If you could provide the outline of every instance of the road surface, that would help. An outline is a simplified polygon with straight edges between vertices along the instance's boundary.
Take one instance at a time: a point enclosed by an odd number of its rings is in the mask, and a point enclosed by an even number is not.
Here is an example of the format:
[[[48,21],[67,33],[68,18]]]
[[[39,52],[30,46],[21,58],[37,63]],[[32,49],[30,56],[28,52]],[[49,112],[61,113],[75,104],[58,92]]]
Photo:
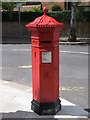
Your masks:
[[[60,92],[60,96],[65,99],[69,100],[69,101],[74,103],[77,105],[79,105],[85,109],[86,108],[88,108],[88,57],[89,55],[88,50],[88,46],[78,46],[80,45],[75,46],[65,45],[61,45],[59,51],[59,58],[60,56],[59,63],[60,70],[59,73],[59,78],[60,82],[59,83],[60,89],[59,87]],[[5,44],[7,45],[2,45],[2,49],[0,46],[0,54],[2,50],[2,80],[8,81],[15,82],[19,84],[23,84],[32,87],[32,76],[31,57],[31,45],[29,44]],[[0,67],[1,69],[1,65]]]

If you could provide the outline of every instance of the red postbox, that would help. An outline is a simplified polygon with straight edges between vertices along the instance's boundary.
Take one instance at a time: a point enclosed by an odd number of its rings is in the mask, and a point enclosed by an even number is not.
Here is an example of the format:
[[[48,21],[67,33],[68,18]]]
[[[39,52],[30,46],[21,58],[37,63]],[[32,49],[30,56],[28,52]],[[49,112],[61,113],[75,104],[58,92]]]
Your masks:
[[[61,109],[61,105],[59,97],[59,32],[62,28],[64,23],[58,22],[53,18],[49,16],[46,15],[46,9],[45,7],[43,8],[44,14],[36,19],[32,22],[27,24],[26,26],[29,31],[31,31],[31,35],[32,53],[32,74],[33,92],[33,99],[31,103],[31,109],[37,113],[41,115],[44,114],[55,114]]]

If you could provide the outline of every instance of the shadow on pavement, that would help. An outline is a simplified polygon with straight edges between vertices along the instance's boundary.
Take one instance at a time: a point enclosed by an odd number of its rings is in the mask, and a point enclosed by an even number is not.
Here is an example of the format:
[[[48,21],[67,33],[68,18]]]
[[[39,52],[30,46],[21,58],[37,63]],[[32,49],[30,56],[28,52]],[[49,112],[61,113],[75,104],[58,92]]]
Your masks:
[[[44,115],[46,116],[40,116],[35,113],[31,112],[21,111],[17,111],[17,112],[3,113],[2,114],[2,119],[0,120],[57,120],[57,119],[52,117],[55,117],[52,115],[51,117],[49,116]],[[60,120],[62,120],[61,118]]]
[[[61,110],[55,115],[41,115],[41,116],[33,112],[23,111],[19,111],[6,113],[2,113],[2,119],[0,120],[65,120],[63,119],[67,120],[70,120],[69,116],[73,117],[70,119],[77,120],[85,120],[89,119],[85,117],[89,117],[88,116],[87,112],[82,109],[76,108],[76,106],[68,106],[64,105],[66,106],[62,106],[62,110]],[[65,115],[65,119],[64,117]],[[80,117],[81,115],[81,119]],[[84,115],[84,119],[83,117]]]

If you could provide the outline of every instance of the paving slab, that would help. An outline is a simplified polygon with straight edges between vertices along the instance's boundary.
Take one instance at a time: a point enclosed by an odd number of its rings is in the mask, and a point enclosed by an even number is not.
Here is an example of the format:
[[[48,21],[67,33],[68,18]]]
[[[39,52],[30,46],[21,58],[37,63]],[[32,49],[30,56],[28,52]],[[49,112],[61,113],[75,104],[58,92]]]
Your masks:
[[[48,115],[40,116],[35,113],[31,110],[32,91],[32,88],[27,87],[29,86],[21,85],[16,83],[8,82],[3,81],[5,80],[0,80],[0,119],[1,117],[4,118],[32,118],[30,119],[35,118],[39,118],[37,119],[46,118],[44,119],[49,118],[47,119],[51,118],[53,119],[55,118],[56,120],[59,119],[57,120],[65,119],[69,120],[71,118],[79,120],[88,119],[88,112],[87,112],[78,106],[77,106],[74,104],[62,98],[60,98],[61,100],[62,109],[55,115]]]

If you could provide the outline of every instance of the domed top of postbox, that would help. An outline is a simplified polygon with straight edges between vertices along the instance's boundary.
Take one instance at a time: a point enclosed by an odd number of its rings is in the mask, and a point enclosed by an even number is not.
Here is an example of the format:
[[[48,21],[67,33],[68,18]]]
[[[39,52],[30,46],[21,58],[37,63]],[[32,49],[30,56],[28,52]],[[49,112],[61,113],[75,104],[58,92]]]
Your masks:
[[[54,28],[59,31],[60,30],[62,29],[63,25],[63,23],[62,22],[58,22],[53,18],[47,15],[46,16],[46,12],[47,10],[45,6],[43,9],[44,15],[41,16],[37,18],[32,22],[28,23],[26,26],[28,30],[32,30],[38,28],[42,28],[40,29],[45,28]]]

